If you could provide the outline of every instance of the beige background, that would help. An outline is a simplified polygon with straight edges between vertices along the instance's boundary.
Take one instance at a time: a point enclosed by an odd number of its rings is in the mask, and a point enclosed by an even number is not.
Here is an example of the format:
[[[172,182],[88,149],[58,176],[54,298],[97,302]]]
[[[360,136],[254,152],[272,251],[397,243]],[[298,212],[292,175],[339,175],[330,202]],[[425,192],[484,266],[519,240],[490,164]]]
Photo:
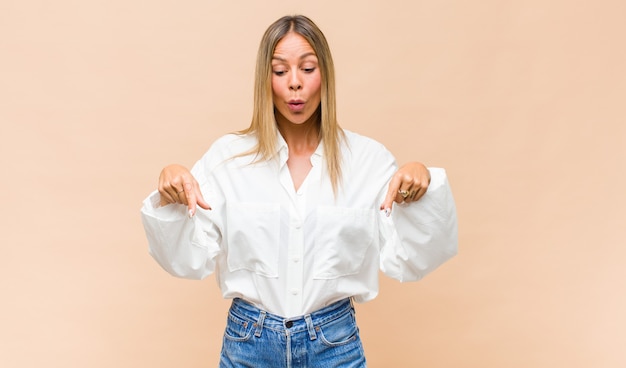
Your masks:
[[[0,7],[0,202],[2,206],[0,240],[0,367],[213,367],[217,361],[228,302],[221,300],[213,277],[201,282],[176,279],[163,272],[149,256],[139,216],[140,202],[155,186],[160,167],[176,161],[191,166],[218,135],[247,126],[251,111],[254,56],[262,33],[271,22],[284,14],[303,13],[313,18],[326,33],[336,61],[342,126],[379,139],[394,152],[401,163],[412,159],[447,168],[457,203],[460,222],[460,255],[419,283],[403,284],[384,278],[379,298],[357,309],[370,367],[626,367],[625,169],[626,157],[626,2],[620,0],[398,1],[255,1],[1,0]]]

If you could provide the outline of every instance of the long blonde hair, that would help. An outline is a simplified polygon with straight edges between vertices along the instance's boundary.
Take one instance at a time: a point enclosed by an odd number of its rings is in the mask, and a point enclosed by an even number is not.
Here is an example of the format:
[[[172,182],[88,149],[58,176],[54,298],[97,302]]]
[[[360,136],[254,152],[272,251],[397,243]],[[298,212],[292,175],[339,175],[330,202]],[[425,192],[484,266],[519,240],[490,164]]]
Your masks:
[[[334,192],[337,192],[341,179],[341,151],[340,147],[344,134],[337,121],[336,110],[336,99],[334,66],[329,46],[324,35],[314,22],[305,16],[300,15],[282,17],[269,26],[262,38],[257,55],[255,77],[253,114],[251,123],[248,128],[237,133],[244,134],[255,134],[259,144],[250,152],[245,154],[256,154],[260,160],[271,160],[276,154],[276,138],[278,131],[275,117],[271,79],[273,54],[276,46],[281,39],[290,32],[296,33],[307,39],[317,56],[321,75],[321,94],[319,126],[320,136],[323,144],[326,167]]]

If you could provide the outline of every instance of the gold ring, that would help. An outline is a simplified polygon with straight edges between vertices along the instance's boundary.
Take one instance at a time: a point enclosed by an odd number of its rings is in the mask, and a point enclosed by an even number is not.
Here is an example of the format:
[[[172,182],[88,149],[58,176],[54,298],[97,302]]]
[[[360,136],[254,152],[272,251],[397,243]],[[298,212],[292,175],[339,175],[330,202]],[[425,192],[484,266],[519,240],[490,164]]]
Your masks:
[[[409,192],[405,190],[399,190],[398,192],[402,197],[402,198],[406,199],[409,195]]]

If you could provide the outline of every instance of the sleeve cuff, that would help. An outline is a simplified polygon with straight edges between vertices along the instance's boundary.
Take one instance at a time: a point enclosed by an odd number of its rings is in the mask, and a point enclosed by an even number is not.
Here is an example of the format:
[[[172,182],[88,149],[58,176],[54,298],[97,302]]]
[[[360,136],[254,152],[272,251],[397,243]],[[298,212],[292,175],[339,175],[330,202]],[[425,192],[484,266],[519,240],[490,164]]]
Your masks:
[[[160,206],[160,193],[155,190],[143,202],[142,212],[146,215],[152,217],[156,217],[164,221],[178,220],[187,216],[187,206],[176,204],[171,204],[164,206]]]

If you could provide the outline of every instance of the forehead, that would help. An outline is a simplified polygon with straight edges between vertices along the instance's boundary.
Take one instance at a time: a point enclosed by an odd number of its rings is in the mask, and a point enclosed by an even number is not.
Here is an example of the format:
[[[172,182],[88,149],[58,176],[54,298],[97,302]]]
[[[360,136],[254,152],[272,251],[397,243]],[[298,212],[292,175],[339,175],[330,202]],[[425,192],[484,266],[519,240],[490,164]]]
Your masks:
[[[274,57],[299,57],[311,55],[315,56],[316,55],[314,50],[307,40],[299,34],[294,32],[290,32],[281,39],[277,44],[274,51]]]

